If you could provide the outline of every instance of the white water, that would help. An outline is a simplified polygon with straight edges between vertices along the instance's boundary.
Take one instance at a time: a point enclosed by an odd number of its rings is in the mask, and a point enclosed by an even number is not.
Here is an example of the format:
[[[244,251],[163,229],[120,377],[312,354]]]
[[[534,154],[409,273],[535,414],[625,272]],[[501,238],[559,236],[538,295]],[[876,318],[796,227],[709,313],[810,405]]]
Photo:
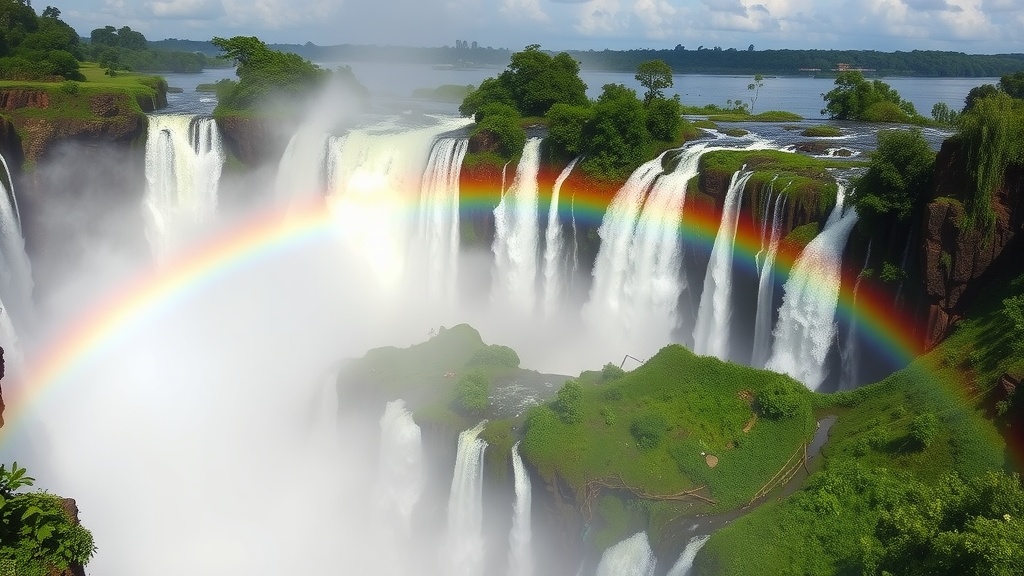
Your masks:
[[[669,571],[667,576],[687,576],[691,569],[696,556],[699,551],[709,539],[711,535],[699,535],[690,539],[677,561]]]
[[[509,537],[509,567],[508,576],[531,576],[534,572],[534,562],[532,550],[531,508],[532,502],[531,483],[518,449],[518,442],[513,446],[512,457],[515,491],[516,497],[513,515],[513,522]]]
[[[840,355],[842,371],[839,384],[839,391],[855,389],[859,382],[859,349],[857,339],[857,297],[862,278],[869,264],[872,250],[872,242],[870,238],[868,245],[864,262],[855,282],[852,297],[851,312],[844,344],[840,349]]]
[[[459,200],[459,176],[468,145],[468,139],[446,137],[438,140],[432,148],[422,180],[419,205],[418,248],[421,252],[421,263],[426,269],[423,279],[429,295],[437,300],[446,299],[453,300],[456,295],[460,239]]]
[[[446,545],[442,551],[442,563],[447,576],[479,576],[483,575],[484,543],[482,531],[482,512],[483,457],[487,443],[478,437],[486,425],[486,420],[473,428],[459,433],[457,454],[448,507],[448,535]]]
[[[600,247],[593,269],[593,283],[589,299],[583,312],[593,326],[608,326],[609,318],[618,318],[624,303],[623,287],[629,264],[629,253],[636,224],[646,193],[662,170],[662,155],[643,164],[634,171],[616,194],[604,215],[598,231],[601,240]]]
[[[396,525],[401,528],[403,536],[408,537],[411,533],[412,516],[422,494],[426,477],[426,464],[422,446],[421,429],[414,421],[403,400],[396,400],[387,403],[384,413],[380,421],[381,435],[377,490],[377,501],[381,513],[394,522],[387,522],[386,526],[393,530]]]
[[[596,572],[596,576],[653,576],[655,568],[655,557],[649,543],[645,532],[639,532],[633,536],[607,549],[603,553]]]
[[[568,177],[579,160],[575,158],[560,173],[553,186],[545,236],[544,267],[544,310],[546,315],[550,316],[558,309],[567,291],[565,285],[567,277],[570,272],[567,267],[562,227],[559,217],[559,200],[560,190],[564,182]]]
[[[784,193],[780,192],[775,200],[771,216],[770,233],[763,235],[768,237],[768,242],[766,254],[760,268],[757,306],[755,316],[755,325],[751,366],[763,366],[768,359],[770,352],[774,297],[774,263],[781,235],[782,214],[785,208],[785,198]]]
[[[325,178],[325,162],[328,150],[330,135],[324,132],[318,127],[303,125],[291,138],[279,162],[275,182],[275,197],[284,202],[298,204],[324,194]]]
[[[439,135],[467,126],[471,119],[445,118],[420,128],[397,131],[391,122],[365,129],[353,130],[343,136],[329,138],[326,162],[328,198],[327,203],[338,232],[347,246],[360,256],[373,273],[380,287],[387,291],[398,290],[406,270],[406,260],[418,221],[408,215],[408,205],[418,205],[421,185],[431,149]]]
[[[732,310],[732,281],[733,249],[744,187],[754,172],[741,170],[733,174],[724,202],[721,222],[715,239],[706,273],[694,331],[694,352],[701,355],[711,355],[723,360],[728,360],[729,350],[730,322]]]
[[[526,143],[511,186],[503,195],[494,211],[495,223],[495,235],[492,247],[494,255],[494,273],[491,296],[495,303],[509,303],[522,312],[530,312],[534,309],[538,266],[539,225],[538,204],[538,180],[541,138],[530,138]]]
[[[194,238],[196,234],[213,221],[217,210],[219,181],[225,157],[220,134],[213,119],[189,115],[149,115],[145,171],[147,187],[143,202],[147,238],[154,256],[163,259]]]
[[[784,287],[784,297],[775,331],[772,354],[765,368],[787,374],[802,382],[811,390],[817,390],[827,375],[825,361],[836,335],[834,319],[841,279],[841,257],[849,235],[857,219],[856,211],[852,209],[843,214],[845,189],[840,183],[836,204],[822,232],[811,241],[800,254]]]
[[[25,251],[25,244],[12,176],[4,159],[0,154],[0,159],[10,184],[10,189],[0,180],[0,187],[3,193],[0,197],[0,300],[0,313],[10,324],[11,333],[4,342],[4,347],[10,342],[17,340],[12,332],[30,333],[35,327],[35,311],[33,301],[33,290],[34,286],[30,261]]]

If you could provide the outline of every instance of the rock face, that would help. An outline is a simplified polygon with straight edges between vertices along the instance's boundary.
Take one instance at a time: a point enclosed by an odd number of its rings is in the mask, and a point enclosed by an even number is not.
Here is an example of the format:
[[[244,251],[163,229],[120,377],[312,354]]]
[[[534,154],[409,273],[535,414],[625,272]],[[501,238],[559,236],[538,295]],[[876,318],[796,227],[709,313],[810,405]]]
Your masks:
[[[50,105],[50,101],[49,94],[44,90],[9,89],[7,90],[0,90],[0,109],[5,110],[13,110],[21,108],[32,108],[47,109]]]
[[[1019,250],[1012,247],[1024,240],[1024,167],[1012,166],[1005,172],[1003,184],[993,194],[993,206],[996,217],[995,226],[990,236],[964,226],[965,210],[960,202],[952,198],[961,198],[966,187],[965,160],[958,143],[948,139],[942,146],[936,161],[934,200],[925,207],[922,244],[920,248],[926,295],[926,329],[923,342],[930,349],[944,338],[951,326],[965,311],[981,284],[979,280],[992,271],[1020,265],[1024,260]]]
[[[265,163],[279,160],[287,143],[286,131],[272,121],[267,119],[234,115],[218,116],[216,120],[226,145],[233,155],[246,165],[254,167]]]

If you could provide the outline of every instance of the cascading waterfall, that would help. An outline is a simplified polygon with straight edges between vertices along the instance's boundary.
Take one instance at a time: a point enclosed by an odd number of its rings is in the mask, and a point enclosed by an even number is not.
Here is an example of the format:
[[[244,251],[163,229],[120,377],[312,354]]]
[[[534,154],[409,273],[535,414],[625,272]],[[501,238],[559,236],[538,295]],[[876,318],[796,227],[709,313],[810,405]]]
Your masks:
[[[635,170],[616,194],[604,215],[598,231],[601,241],[593,272],[594,279],[589,301],[586,305],[585,312],[596,323],[600,317],[610,315],[618,318],[623,302],[623,286],[629,263],[629,253],[636,224],[646,193],[662,170],[662,155],[643,164]]]
[[[557,178],[553,186],[545,236],[544,267],[544,308],[545,314],[550,316],[558,307],[566,291],[564,285],[566,276],[569,272],[566,268],[562,227],[559,217],[559,196],[561,187],[572,171],[580,158],[574,158],[563,170]]]
[[[722,217],[718,232],[714,243],[704,281],[694,334],[694,352],[701,355],[711,355],[727,361],[729,352],[729,326],[731,314],[733,249],[739,217],[743,191],[753,172],[742,169],[733,174],[724,202]]]
[[[275,183],[275,195],[281,202],[300,203],[324,194],[325,178],[324,171],[330,136],[318,127],[302,126],[290,139],[279,163]]]
[[[416,219],[394,217],[407,211],[411,196],[418,200],[429,155],[436,139],[442,134],[465,127],[473,119],[449,118],[422,127],[397,131],[391,122],[364,129],[352,130],[343,136],[328,138],[326,172],[328,195],[327,203],[339,234],[345,243],[368,267],[382,288],[397,289],[405,273],[406,257],[418,223]]]
[[[840,182],[837,197],[837,202],[823,230],[802,251],[784,287],[783,301],[775,329],[772,354],[765,368],[790,375],[815,391],[827,377],[825,359],[837,333],[834,319],[841,279],[841,258],[849,235],[857,220],[857,212],[853,209],[843,213],[845,187]]]
[[[380,421],[381,435],[377,489],[377,501],[381,514],[386,518],[390,519],[403,529],[406,536],[410,535],[412,515],[423,491],[426,474],[420,427],[414,421],[403,400],[396,400],[387,403],[384,413]]]
[[[857,333],[857,297],[861,281],[869,264],[871,255],[873,239],[869,239],[864,263],[854,285],[851,305],[853,309],[851,312],[844,344],[840,349],[840,355],[842,370],[839,385],[839,391],[850,390],[856,387],[859,381],[859,367]]]
[[[534,570],[532,548],[531,508],[532,500],[530,480],[520,455],[517,442],[513,447],[512,456],[516,500],[514,505],[513,522],[509,537],[510,544],[508,576],[532,576]]]
[[[709,539],[711,535],[698,535],[690,539],[677,561],[669,571],[667,576],[687,576],[691,569],[697,554],[704,545]]]
[[[0,179],[0,185],[4,192],[0,200],[0,300],[0,316],[5,317],[0,322],[9,323],[10,334],[3,334],[8,338],[4,343],[18,341],[15,332],[24,334],[32,331],[35,324],[35,314],[32,296],[34,286],[30,261],[25,251],[25,243],[22,231],[20,214],[14,189],[13,178],[9,170],[5,159],[0,155],[6,179]]]
[[[655,569],[655,557],[651,548],[645,532],[639,532],[633,536],[607,549],[603,553],[596,572],[596,576],[653,576]]]
[[[143,203],[146,220],[146,232],[153,254],[158,258],[163,258],[190,239],[195,229],[209,223],[216,214],[219,181],[225,156],[219,131],[213,118],[190,115],[149,115],[145,170],[147,188]]]
[[[768,359],[770,353],[775,281],[774,276],[774,264],[781,236],[782,215],[785,208],[785,195],[783,190],[775,199],[771,217],[771,231],[767,238],[768,242],[766,254],[760,268],[757,306],[755,316],[755,325],[751,366],[764,366]]]
[[[484,550],[484,541],[482,531],[482,492],[483,458],[487,443],[478,437],[487,424],[485,420],[473,428],[460,433],[458,440],[456,460],[450,495],[448,511],[448,531],[447,546],[442,550],[445,574],[452,576],[480,576],[483,572]]]
[[[538,180],[541,138],[530,138],[525,146],[511,186],[503,195],[494,211],[495,223],[495,235],[492,248],[495,258],[494,276],[492,290],[492,301],[510,303],[521,311],[532,311],[535,303],[538,260],[539,228],[538,215]]]
[[[418,244],[425,254],[422,264],[427,267],[425,282],[428,293],[436,299],[455,297],[458,270],[459,238],[459,177],[463,160],[468,148],[468,138],[442,138],[436,141],[431,151],[423,178],[420,195]]]
[[[686,148],[680,153],[675,169],[671,172],[660,176],[654,183],[637,219],[629,251],[629,263],[623,284],[624,318],[629,326],[641,327],[647,333],[656,334],[667,342],[677,325],[677,308],[680,295],[685,288],[685,276],[680,274],[681,258],[681,245],[679,225],[683,215],[688,183],[698,173],[699,161],[703,154],[716,148],[709,148],[707,143],[700,143]]]

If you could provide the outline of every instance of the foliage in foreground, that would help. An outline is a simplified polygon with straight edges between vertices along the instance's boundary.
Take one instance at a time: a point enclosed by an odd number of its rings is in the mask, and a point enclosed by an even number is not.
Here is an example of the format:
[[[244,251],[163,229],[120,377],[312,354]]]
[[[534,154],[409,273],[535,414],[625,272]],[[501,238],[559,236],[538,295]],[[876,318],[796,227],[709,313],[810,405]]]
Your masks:
[[[51,573],[52,569],[65,570],[72,564],[86,565],[96,551],[91,533],[80,525],[76,525],[63,509],[61,499],[45,492],[20,492],[20,490],[33,484],[34,479],[26,475],[26,471],[15,462],[9,471],[4,465],[0,465],[0,564],[13,562],[19,576],[44,576]]]
[[[83,59],[79,36],[72,27],[60,19],[60,10],[49,6],[38,16],[30,2],[19,0],[6,0],[0,3],[0,80],[83,80],[79,69],[79,60]]]
[[[878,132],[878,147],[872,155],[867,172],[857,180],[852,201],[864,226],[870,231],[880,231],[893,225],[906,223],[911,217],[917,215],[930,196],[936,155],[919,130],[887,130]]]

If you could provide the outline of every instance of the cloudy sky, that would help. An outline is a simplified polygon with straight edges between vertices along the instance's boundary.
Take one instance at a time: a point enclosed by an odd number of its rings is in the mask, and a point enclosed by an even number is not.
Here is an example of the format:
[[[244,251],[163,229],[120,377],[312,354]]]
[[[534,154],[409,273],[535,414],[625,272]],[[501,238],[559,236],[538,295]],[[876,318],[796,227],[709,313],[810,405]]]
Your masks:
[[[699,45],[744,49],[752,43],[758,49],[781,48],[832,48],[892,50],[937,49],[979,53],[1024,52],[1024,0],[49,0],[62,10],[62,18],[86,37],[92,29],[106,25],[129,26],[144,33],[148,39],[176,38],[206,40],[213,36],[254,35],[270,43],[363,44],[390,44],[420,46],[453,45],[456,39],[476,41],[485,46],[519,48],[535,42],[548,49],[672,47],[679,43],[691,50]]]

